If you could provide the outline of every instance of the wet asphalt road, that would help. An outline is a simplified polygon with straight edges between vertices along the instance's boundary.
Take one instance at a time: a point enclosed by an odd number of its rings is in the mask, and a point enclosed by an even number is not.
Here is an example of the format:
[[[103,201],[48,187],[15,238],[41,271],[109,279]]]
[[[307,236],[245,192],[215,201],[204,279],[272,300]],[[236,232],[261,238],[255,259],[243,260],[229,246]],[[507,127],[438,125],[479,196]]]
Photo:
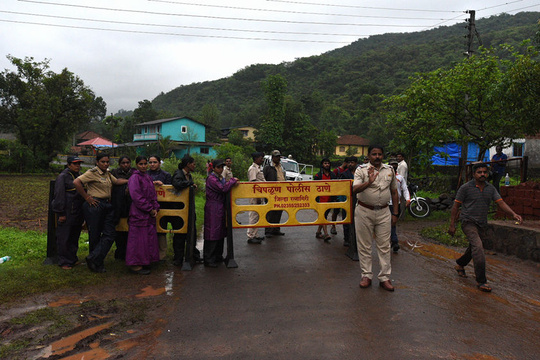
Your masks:
[[[539,265],[499,255],[488,255],[487,276],[494,290],[490,295],[476,290],[472,265],[467,266],[468,279],[458,278],[453,268],[453,259],[459,254],[448,248],[424,242],[422,247],[413,249],[406,242],[420,240],[416,231],[404,223],[400,229],[401,251],[392,257],[394,294],[379,288],[377,279],[369,289],[359,289],[360,273],[359,264],[345,256],[346,249],[342,244],[342,229],[329,245],[314,237],[316,227],[281,228],[287,235],[265,240],[262,245],[246,244],[245,230],[235,230],[235,258],[240,267],[229,270],[223,265],[216,269],[196,265],[193,271],[173,277],[171,302],[175,303],[155,347],[146,351],[147,359],[497,359],[540,359],[540,270]],[[380,269],[374,256],[374,274]]]

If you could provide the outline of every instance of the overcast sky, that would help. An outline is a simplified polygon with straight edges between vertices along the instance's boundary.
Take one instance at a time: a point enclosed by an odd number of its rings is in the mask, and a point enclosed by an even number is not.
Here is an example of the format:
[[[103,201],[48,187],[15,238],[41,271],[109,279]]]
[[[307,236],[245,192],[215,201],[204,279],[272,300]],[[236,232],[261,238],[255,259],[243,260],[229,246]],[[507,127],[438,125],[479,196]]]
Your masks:
[[[328,0],[283,1],[279,0],[107,0],[1,0],[0,13],[0,69],[14,69],[5,56],[9,54],[19,58],[32,57],[38,61],[49,59],[52,70],[57,72],[65,67],[80,77],[98,96],[102,96],[107,104],[108,113],[115,113],[120,109],[131,110],[137,107],[139,101],[154,98],[161,92],[167,92],[179,86],[226,77],[251,64],[264,63],[276,64],[322,53],[345,46],[360,38],[391,32],[414,32],[462,22],[469,17],[465,10],[476,10],[476,19],[503,13],[515,14],[524,11],[540,11],[540,0],[503,1],[499,0],[466,1]]]

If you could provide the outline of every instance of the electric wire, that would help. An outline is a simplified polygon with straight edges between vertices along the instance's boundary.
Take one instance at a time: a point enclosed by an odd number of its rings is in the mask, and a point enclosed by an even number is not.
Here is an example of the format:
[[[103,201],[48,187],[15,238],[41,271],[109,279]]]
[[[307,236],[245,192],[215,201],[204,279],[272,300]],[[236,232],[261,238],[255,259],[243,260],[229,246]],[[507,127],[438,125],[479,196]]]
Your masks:
[[[283,31],[269,30],[238,29],[230,28],[225,28],[205,27],[199,26],[177,25],[146,23],[141,23],[112,20],[108,20],[85,18],[62,16],[58,15],[40,14],[0,10],[0,13],[4,13],[11,14],[50,18],[70,20],[79,20],[83,21],[107,23],[127,25],[163,27],[174,28],[182,28],[204,30],[211,30],[254,33],[271,33],[280,34],[303,35],[332,36],[364,37],[369,35],[330,33],[306,32]]]
[[[134,30],[114,29],[100,28],[68,25],[52,24],[12,20],[0,19],[0,22],[46,26],[77,29],[94,30],[127,33],[133,33],[157,35],[180,36],[188,37],[207,38],[232,39],[239,40],[271,41],[286,42],[318,43],[344,44],[348,44],[351,42],[343,41],[310,40],[294,39],[259,38],[239,37],[233,36],[211,35],[205,35],[170,33],[163,32],[143,31]]]
[[[390,19],[413,20],[444,20],[446,19],[434,18],[411,17],[391,16],[361,15],[355,14],[344,14],[330,13],[310,12],[302,11],[284,10],[272,9],[250,8],[233,6],[208,4],[192,3],[168,0],[146,0],[152,2],[165,3],[178,5],[182,5],[203,7],[218,8],[238,10],[254,11],[263,12],[271,12],[291,14],[311,15],[326,16],[348,17],[361,18],[371,18]]]

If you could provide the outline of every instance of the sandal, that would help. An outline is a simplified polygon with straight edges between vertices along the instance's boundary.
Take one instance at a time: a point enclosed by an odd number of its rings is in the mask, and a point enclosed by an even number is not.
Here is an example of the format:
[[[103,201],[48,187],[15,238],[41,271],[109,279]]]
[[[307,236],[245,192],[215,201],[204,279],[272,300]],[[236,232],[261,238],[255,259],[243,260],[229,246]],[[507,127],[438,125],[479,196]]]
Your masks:
[[[464,268],[458,265],[457,265],[454,267],[458,274],[458,276],[465,278],[467,278],[467,276]]]
[[[323,239],[323,237],[321,233],[322,232],[316,232],[316,238],[321,239]]]
[[[492,288],[486,284],[485,283],[483,284],[478,284],[477,286],[480,291],[487,292],[491,292],[492,290]]]
[[[327,234],[327,235],[324,236],[324,240],[325,242],[329,242],[332,238],[331,236]]]

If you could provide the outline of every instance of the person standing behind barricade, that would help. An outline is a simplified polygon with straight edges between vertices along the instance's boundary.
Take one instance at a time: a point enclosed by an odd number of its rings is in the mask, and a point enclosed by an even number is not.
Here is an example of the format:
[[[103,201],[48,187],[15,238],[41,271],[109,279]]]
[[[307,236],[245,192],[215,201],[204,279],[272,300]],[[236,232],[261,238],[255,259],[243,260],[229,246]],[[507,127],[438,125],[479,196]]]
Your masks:
[[[341,173],[341,179],[347,179],[354,180],[354,173],[357,167],[358,160],[355,156],[347,157],[348,161],[348,165],[346,170]],[[343,224],[344,237],[344,241],[343,246],[350,246],[351,228],[351,224]],[[354,209],[355,203],[354,199],[351,199],[353,209]],[[356,238],[353,232],[353,241],[356,241]],[[343,211],[350,211],[350,209],[346,209]],[[354,210],[353,213],[354,215]]]
[[[159,205],[157,201],[157,196],[152,178],[147,174],[148,162],[146,156],[137,156],[136,161],[137,169],[129,179],[128,186],[132,201],[129,216],[129,229],[126,256],[126,263],[130,268],[130,272],[137,274],[144,275],[150,274],[149,264],[159,261],[159,249],[156,228],[156,219],[159,209]]]
[[[410,203],[410,196],[407,185],[404,179],[401,175],[397,173],[398,161],[393,159],[389,161],[389,165],[391,165],[396,173],[396,180],[398,184],[397,188],[398,192],[398,197],[401,201],[402,196],[405,200],[405,208],[409,207]],[[394,253],[397,253],[400,248],[397,233],[397,226],[394,224],[392,224],[391,229],[391,246]],[[393,212],[392,199],[390,199],[389,206],[390,211]],[[401,204],[398,208],[398,217],[400,216]]]
[[[331,166],[329,158],[323,158],[321,161],[321,170],[314,176],[314,180],[332,180],[336,178],[336,176],[331,170],[330,166]],[[329,244],[331,237],[328,233],[327,229],[327,225],[319,225],[316,234],[316,238],[322,239]],[[326,203],[330,201],[331,197],[329,196],[319,196],[319,203]],[[325,210],[325,221],[327,213]],[[321,229],[322,231],[324,234],[321,233]]]
[[[131,200],[128,189],[127,184],[117,185],[113,186],[111,197],[111,202],[113,206],[115,216],[115,225],[117,225],[121,218],[128,218],[131,204]],[[115,169],[111,170],[112,175],[119,179],[129,179],[135,170],[135,169],[131,167],[131,159],[127,156],[119,156],[119,167]],[[114,255],[115,259],[125,260],[128,232],[126,231],[116,231],[115,239],[116,249]]]
[[[266,165],[263,170],[263,173],[266,181],[285,181],[286,179],[285,171],[281,165],[280,161],[281,157],[281,154],[279,150],[273,150],[272,153],[272,160],[269,165]],[[267,212],[266,218],[269,223],[275,223],[279,224],[281,219],[282,210],[273,210]],[[277,235],[281,236],[285,234],[280,231],[280,227],[269,227],[265,229],[265,233],[266,237],[272,237],[273,235]]]
[[[82,160],[75,156],[71,156],[67,158],[67,168],[60,173],[55,182],[54,195],[51,205],[52,211],[56,214],[57,218],[56,238],[58,259],[58,265],[65,270],[70,270],[75,266],[78,260],[77,254],[78,248],[78,244],[83,222],[82,205],[84,200],[77,192],[73,183],[80,174]]]
[[[256,152],[252,154],[253,164],[249,168],[247,173],[248,177],[248,181],[264,182],[265,180],[264,174],[262,170],[262,164],[264,160],[264,154],[260,152]],[[265,238],[258,236],[258,228],[247,228],[247,234],[248,240],[246,241],[250,244],[261,244],[262,240]],[[259,221],[259,217],[258,212],[252,211],[249,214],[249,225],[255,224]],[[250,201],[250,205],[262,204],[262,199],[258,198],[251,198]]]
[[[223,172],[223,178],[226,180],[224,181],[228,181],[233,178],[233,174],[231,169],[232,163],[232,159],[229,157],[228,157],[224,159],[225,163],[225,164]]]
[[[342,173],[343,174],[348,168],[349,157],[347,157],[343,160],[342,164],[333,170],[336,179],[342,179],[343,177]],[[338,216],[341,211],[341,209],[337,208],[332,210],[332,221],[336,221]],[[336,235],[337,233],[336,225],[332,224],[331,226],[330,233]],[[340,202],[345,200],[345,196],[337,196],[336,201]]]
[[[226,198],[226,194],[237,184],[238,178],[233,178],[228,182],[222,177],[224,161],[220,159],[213,160],[213,173],[207,178],[206,185],[206,201],[204,215],[204,265],[208,267],[217,267],[219,263],[223,261],[224,239],[227,235],[226,218],[226,208],[225,204]]]
[[[74,184],[79,194],[86,200],[83,206],[83,213],[87,224],[89,237],[89,254],[86,258],[87,267],[93,272],[102,273],[106,271],[104,265],[104,260],[110,250],[116,234],[115,229],[115,225],[114,210],[111,201],[112,186],[126,184],[128,180],[115,178],[109,171],[109,155],[104,153],[96,155],[96,167],[89,170],[74,180]],[[83,189],[83,185],[87,185],[87,190]]]
[[[502,152],[503,148],[499,144],[496,148],[496,154],[494,154],[491,161],[495,162],[492,166],[493,177],[492,181],[494,186],[498,193],[500,193],[500,183],[501,179],[505,176],[506,170],[506,163],[508,158],[507,155]]]
[[[171,174],[161,169],[161,159],[158,155],[153,155],[148,158],[149,171],[148,169],[147,174],[152,178],[154,186],[171,185],[172,183],[172,178]],[[166,256],[167,252],[167,234],[163,233],[158,233],[159,253],[160,260],[164,260]]]
[[[391,269],[390,238],[391,232],[391,225],[397,223],[398,202],[397,183],[393,168],[382,163],[384,151],[381,145],[371,145],[368,149],[369,164],[364,164],[355,171],[353,186],[353,193],[357,194],[358,204],[355,210],[355,222],[358,252],[362,276],[359,286],[364,289],[371,285],[373,276],[372,267],[372,244],[375,240],[381,270],[378,275],[380,287],[388,291],[395,291],[390,279]],[[391,197],[393,202],[393,211],[389,212],[387,208]]]
[[[178,170],[176,170],[172,178],[172,184],[177,191],[181,191],[185,189],[187,191],[191,188],[196,189],[197,187],[193,180],[192,174],[195,170],[195,159],[189,155],[185,155],[181,160],[178,166]],[[173,245],[174,255],[173,264],[182,267],[185,253],[186,241],[191,234],[187,234],[173,233]],[[162,217],[160,223],[161,227],[166,228],[167,221],[172,223],[174,229],[178,229],[182,227],[180,220],[176,217]],[[196,247],[196,240],[192,245],[194,261],[198,263],[202,262],[200,252]],[[173,203],[162,203],[162,209],[164,209],[166,205],[171,207],[169,208],[179,209],[181,204]],[[196,207],[194,202],[190,202],[189,207]],[[193,219],[194,224],[197,219]],[[192,214],[196,214],[194,210]],[[195,226],[193,231],[196,231]],[[183,220],[188,221],[188,219]]]

